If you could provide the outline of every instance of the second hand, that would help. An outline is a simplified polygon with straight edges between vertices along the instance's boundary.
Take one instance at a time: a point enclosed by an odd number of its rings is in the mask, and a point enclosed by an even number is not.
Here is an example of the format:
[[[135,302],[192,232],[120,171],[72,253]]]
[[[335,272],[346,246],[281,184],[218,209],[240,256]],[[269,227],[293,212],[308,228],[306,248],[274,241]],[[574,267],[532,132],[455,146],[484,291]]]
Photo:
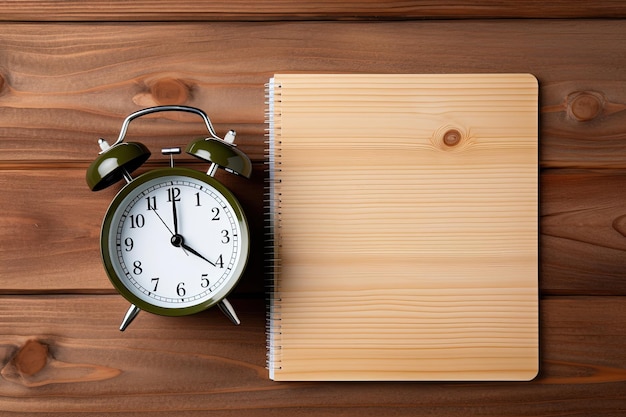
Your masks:
[[[172,232],[172,231],[166,223],[158,213],[157,210],[150,210],[152,211],[156,214],[159,219],[167,229],[173,237],[176,235],[176,234]],[[179,246],[177,247],[181,247],[181,248],[186,255],[189,256],[185,247]]]

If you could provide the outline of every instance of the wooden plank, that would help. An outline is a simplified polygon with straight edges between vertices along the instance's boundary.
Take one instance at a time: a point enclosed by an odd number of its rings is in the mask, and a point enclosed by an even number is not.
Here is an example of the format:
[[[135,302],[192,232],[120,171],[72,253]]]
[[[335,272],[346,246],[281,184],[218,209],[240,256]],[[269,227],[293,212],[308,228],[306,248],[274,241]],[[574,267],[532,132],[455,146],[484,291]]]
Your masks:
[[[127,25],[113,24],[0,24],[0,161],[89,161],[97,151],[96,138],[116,139],[123,118],[140,108],[161,104],[182,104],[200,107],[209,114],[221,135],[232,128],[238,131],[239,146],[258,162],[264,158],[264,84],[275,72],[432,73],[532,72],[539,79],[542,115],[540,128],[542,167],[624,167],[626,111],[625,54],[615,54],[615,45],[626,44],[626,27],[620,20],[568,21],[507,20],[503,21],[472,21],[471,27],[462,21],[365,22],[183,23]],[[170,144],[173,139],[183,144],[206,132],[196,115],[166,114],[153,119],[133,121],[128,137],[158,148]]]
[[[492,383],[389,383],[385,384],[355,383],[278,383],[268,380],[265,359],[264,306],[258,301],[232,300],[242,319],[242,326],[234,326],[216,310],[182,318],[168,318],[141,313],[125,333],[117,331],[118,315],[127,306],[118,296],[42,296],[0,297],[0,358],[0,411],[18,417],[41,413],[49,416],[82,415],[102,415],[147,416],[163,413],[184,417],[205,415],[212,411],[228,416],[291,415],[384,415],[413,416],[420,412],[432,416],[460,415],[475,412],[488,416],[536,416],[571,415],[620,416],[626,406],[626,354],[623,347],[626,343],[626,309],[623,297],[562,297],[543,300],[541,304],[541,375],[533,382],[500,384]]]
[[[100,259],[99,242],[100,225],[109,204],[121,186],[122,182],[102,191],[94,193],[89,190],[85,181],[86,166],[81,169],[57,169],[53,167],[24,170],[0,170],[0,187],[3,191],[2,202],[3,214],[0,218],[0,277],[2,281],[1,293],[58,292],[112,292],[113,288],[107,278]],[[234,192],[247,214],[252,234],[251,253],[247,272],[237,288],[238,293],[259,293],[263,291],[263,281],[253,278],[259,276],[263,263],[263,220],[262,207],[264,177],[262,164],[254,164],[254,171],[250,180],[220,171],[215,176]],[[187,164],[192,167],[206,170],[208,164],[195,165]]]
[[[528,1],[524,2],[488,0],[477,4],[471,1],[453,1],[449,0],[436,2],[422,0],[381,2],[357,0],[338,2],[330,0],[320,0],[309,2],[293,2],[274,0],[257,2],[249,1],[182,1],[164,0],[124,2],[92,0],[88,1],[72,0],[60,3],[53,1],[5,1],[0,7],[0,20],[13,21],[153,21],[244,20],[248,21],[275,20],[330,20],[379,19],[466,18],[539,18],[626,17],[626,9],[621,1],[609,0],[593,2],[568,2],[560,0]]]
[[[89,191],[84,180],[86,166],[73,166],[60,170],[52,164],[33,164],[28,170],[0,169],[3,214],[0,218],[0,275],[3,293],[44,292],[112,292],[100,262],[98,245],[100,222],[115,192],[114,188],[95,193]],[[598,172],[594,171],[546,170],[541,175],[540,291],[550,294],[589,294],[626,295],[626,282],[621,278],[626,267],[626,244],[623,225],[624,205],[621,191],[626,188],[626,180],[620,171]],[[252,180],[244,180],[224,173],[218,178],[226,182],[243,204],[252,226],[254,241],[250,266],[239,291],[259,294],[264,291],[264,282],[257,277],[263,269],[263,208],[264,164],[255,164]]]
[[[596,294],[626,294],[626,283],[623,279],[623,274],[626,267],[626,211],[623,197],[626,181],[622,171],[607,171],[601,172],[566,170],[549,170],[543,173],[541,180],[541,211],[542,215],[541,230],[541,261],[542,289],[547,293]],[[594,282],[591,286],[589,279]]]

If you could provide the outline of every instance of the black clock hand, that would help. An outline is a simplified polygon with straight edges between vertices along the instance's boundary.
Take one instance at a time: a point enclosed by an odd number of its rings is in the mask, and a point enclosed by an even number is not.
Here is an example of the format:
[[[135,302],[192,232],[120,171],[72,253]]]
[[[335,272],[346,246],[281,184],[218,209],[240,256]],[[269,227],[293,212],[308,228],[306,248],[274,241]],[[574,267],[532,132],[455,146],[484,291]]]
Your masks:
[[[164,225],[170,233],[170,234],[174,235],[174,233],[172,231],[163,219],[158,213],[156,209],[154,210],[150,210],[152,211],[156,214],[159,219]]]
[[[152,211],[156,214],[159,219],[167,229],[170,233],[172,236],[171,241],[174,246],[180,247],[182,248],[184,253],[188,256],[187,250],[183,247],[181,245],[177,245],[174,243],[174,239],[176,236],[180,236],[181,241],[183,237],[179,235],[174,233],[163,219],[158,213],[156,209],[154,210],[150,210]],[[174,225],[175,229],[177,229],[177,223],[175,220]],[[174,219],[176,219],[176,212],[174,207]]]
[[[215,267],[217,266],[216,264],[209,260],[197,251],[186,244],[185,244],[183,236],[182,236],[178,234],[174,234],[176,235],[172,236],[171,241],[172,245],[179,247],[199,257]]]
[[[174,189],[173,188],[171,194],[172,206],[173,217],[174,231],[174,235],[178,235],[178,220],[176,204],[176,198],[174,194]]]

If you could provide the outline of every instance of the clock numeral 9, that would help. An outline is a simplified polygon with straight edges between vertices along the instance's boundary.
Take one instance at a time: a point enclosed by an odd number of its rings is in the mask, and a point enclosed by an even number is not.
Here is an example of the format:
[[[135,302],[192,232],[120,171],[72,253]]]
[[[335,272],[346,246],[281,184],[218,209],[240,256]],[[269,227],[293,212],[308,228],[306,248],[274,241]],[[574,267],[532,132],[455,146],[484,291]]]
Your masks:
[[[126,245],[125,251],[128,252],[132,251],[134,244],[133,239],[129,237],[127,237],[124,241],[125,247]]]

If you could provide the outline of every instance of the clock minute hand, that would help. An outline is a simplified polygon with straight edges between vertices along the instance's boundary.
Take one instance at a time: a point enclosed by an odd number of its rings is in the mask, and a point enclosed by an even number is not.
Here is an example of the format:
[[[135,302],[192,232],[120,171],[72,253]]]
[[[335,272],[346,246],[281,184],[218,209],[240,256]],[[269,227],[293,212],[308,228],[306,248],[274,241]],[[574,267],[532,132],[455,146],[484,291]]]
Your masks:
[[[176,204],[176,198],[174,195],[174,189],[173,187],[171,192],[172,208],[173,216],[174,234],[178,236],[178,220]]]
[[[184,237],[178,234],[176,234],[171,238],[171,242],[174,246],[178,247],[182,247],[181,248],[204,260],[210,264],[215,267],[217,266],[216,264],[209,260],[197,251],[189,246],[184,242]]]

